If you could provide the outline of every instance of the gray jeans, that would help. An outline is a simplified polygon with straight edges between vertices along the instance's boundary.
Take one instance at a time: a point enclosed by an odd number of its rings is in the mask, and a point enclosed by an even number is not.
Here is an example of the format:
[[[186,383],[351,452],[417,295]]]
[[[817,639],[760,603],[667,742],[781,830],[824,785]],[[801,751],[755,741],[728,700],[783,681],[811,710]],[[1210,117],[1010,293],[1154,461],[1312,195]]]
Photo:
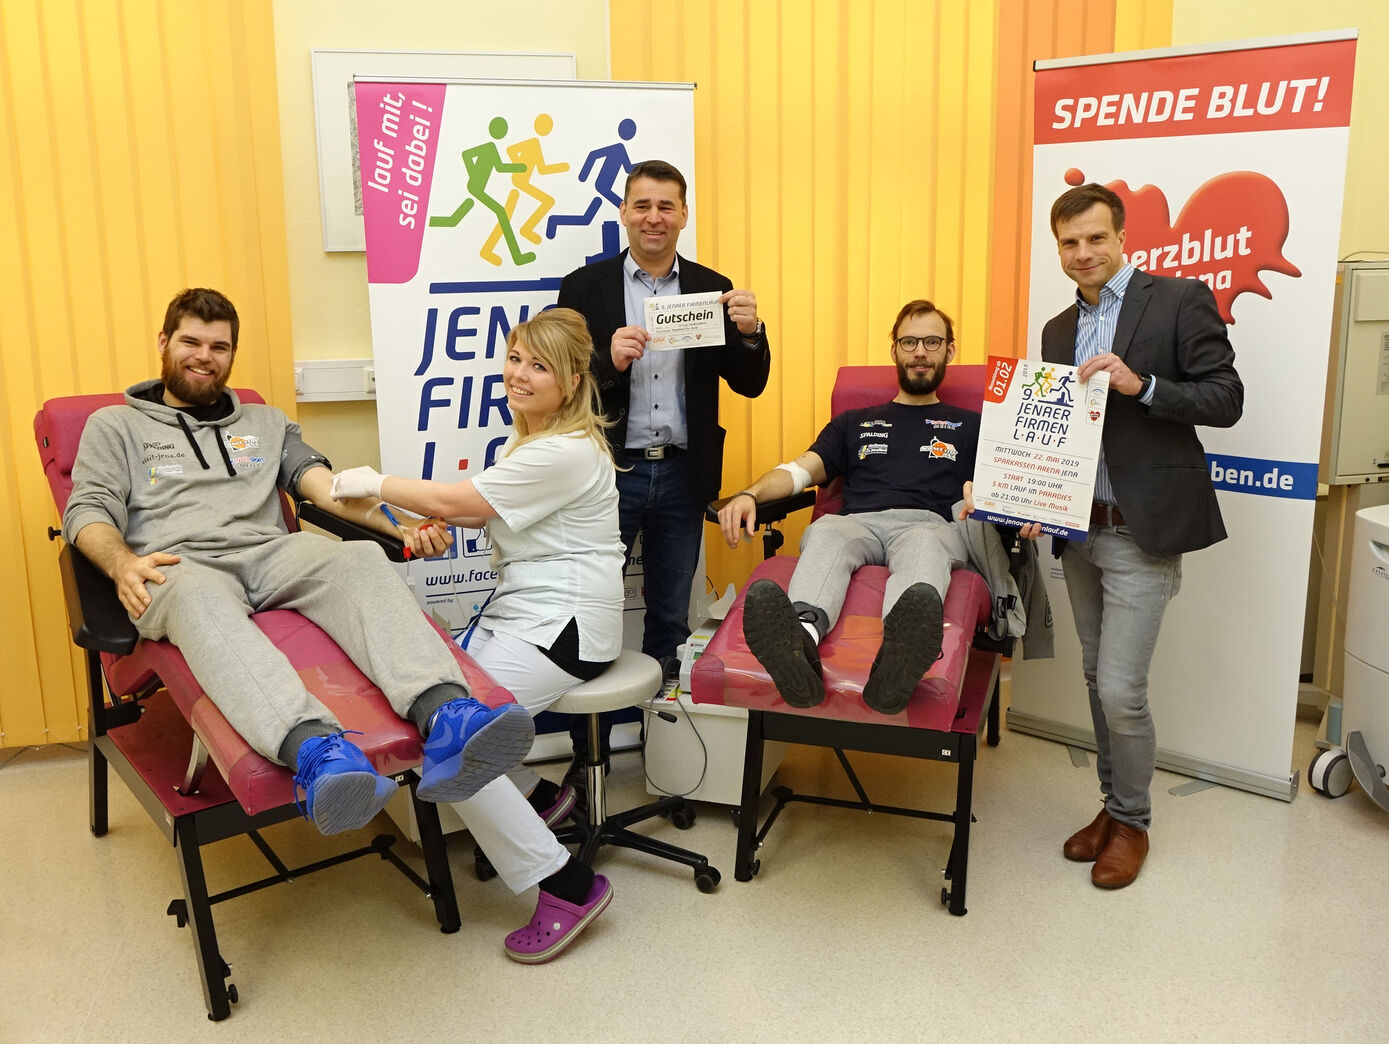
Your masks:
[[[805,602],[825,611],[832,629],[841,611],[850,578],[855,570],[864,565],[885,565],[891,574],[886,587],[883,608],[884,616],[908,587],[921,581],[933,586],[944,599],[952,571],[969,561],[959,522],[950,522],[934,512],[914,509],[892,509],[884,511],[822,516],[808,527],[801,541],[800,556],[787,591],[791,602]]]
[[[1082,648],[1082,659],[1098,753],[1097,770],[1106,808],[1115,820],[1146,831],[1151,821],[1151,781],[1155,770],[1156,736],[1148,696],[1148,672],[1167,602],[1179,592],[1181,581],[1181,556],[1153,557],[1140,550],[1125,527],[1091,526],[1087,542],[1068,542],[1061,556],[1068,592]]]
[[[294,726],[313,719],[341,728],[327,707],[309,693],[292,662],[249,619],[252,613],[276,609],[294,609],[322,628],[381,691],[402,718],[424,689],[447,681],[467,688],[460,670],[444,639],[430,627],[411,594],[377,546],[369,542],[339,542],[316,534],[298,533],[279,537],[252,548],[219,555],[183,555],[179,563],[159,567],[167,578],[164,584],[146,583],[153,600],[136,624],[143,638],[167,638],[178,646],[195,677],[231,725],[261,755],[278,763],[279,747]]]

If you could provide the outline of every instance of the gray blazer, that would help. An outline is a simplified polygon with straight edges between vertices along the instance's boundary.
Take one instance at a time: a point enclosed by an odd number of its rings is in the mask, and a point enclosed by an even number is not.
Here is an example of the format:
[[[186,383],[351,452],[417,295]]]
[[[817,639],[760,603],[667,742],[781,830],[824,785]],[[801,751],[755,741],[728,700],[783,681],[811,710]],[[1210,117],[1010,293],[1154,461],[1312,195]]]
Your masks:
[[[1205,548],[1226,536],[1203,448],[1194,426],[1231,427],[1240,419],[1244,389],[1234,366],[1234,353],[1210,289],[1198,280],[1157,276],[1136,270],[1128,283],[1111,348],[1135,373],[1157,377],[1156,391],[1150,407],[1112,390],[1109,395],[1103,437],[1106,463],[1118,506],[1137,545],[1148,554],[1162,556]],[[1042,358],[1049,362],[1074,364],[1078,309],[1074,303],[1047,323],[1042,332]]]

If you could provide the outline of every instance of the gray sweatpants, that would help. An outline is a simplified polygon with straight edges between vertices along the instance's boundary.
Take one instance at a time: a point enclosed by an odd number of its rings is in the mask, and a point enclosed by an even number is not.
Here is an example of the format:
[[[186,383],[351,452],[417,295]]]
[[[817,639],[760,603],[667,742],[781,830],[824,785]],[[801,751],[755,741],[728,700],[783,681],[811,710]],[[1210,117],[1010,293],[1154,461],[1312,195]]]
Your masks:
[[[885,565],[891,574],[886,586],[883,608],[884,616],[908,587],[921,581],[933,586],[944,599],[952,571],[969,561],[959,522],[950,522],[934,512],[915,509],[892,509],[883,511],[821,516],[806,529],[800,545],[800,555],[787,592],[791,602],[805,602],[826,612],[831,629],[838,619],[852,573],[863,565]]]
[[[296,669],[249,618],[252,613],[275,609],[294,609],[321,627],[380,690],[402,718],[424,690],[445,681],[467,688],[461,670],[445,642],[426,622],[414,598],[376,545],[369,542],[341,542],[308,532],[281,536],[253,548],[215,555],[183,555],[179,563],[159,567],[167,578],[165,584],[146,583],[153,600],[136,624],[143,638],[167,638],[178,646],[192,671],[227,720],[259,754],[280,764],[279,747],[294,726],[315,719],[341,729],[331,711],[307,691]]]

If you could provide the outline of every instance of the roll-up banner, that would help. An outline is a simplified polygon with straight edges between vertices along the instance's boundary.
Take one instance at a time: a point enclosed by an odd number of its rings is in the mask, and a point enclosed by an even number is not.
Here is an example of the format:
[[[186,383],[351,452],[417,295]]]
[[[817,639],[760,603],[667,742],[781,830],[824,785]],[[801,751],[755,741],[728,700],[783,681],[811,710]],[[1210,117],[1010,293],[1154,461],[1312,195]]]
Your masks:
[[[355,89],[381,462],[385,473],[450,481],[475,475],[493,460],[512,424],[501,377],[506,336],[513,326],[555,303],[562,276],[581,265],[619,252],[627,243],[618,215],[627,173],[635,162],[656,157],[673,163],[688,179],[689,222],[681,238],[684,256],[693,258],[696,239],[692,85],[554,81],[468,81],[445,83],[357,80]],[[496,582],[485,530],[457,529],[450,558],[411,566],[421,603],[458,633],[480,607]],[[641,606],[638,551],[628,575],[629,605]]]
[[[1183,558],[1183,587],[1168,607],[1151,670],[1149,696],[1156,724],[1159,767],[1289,800],[1295,792],[1290,768],[1351,103],[1356,33],[1343,32],[1038,62],[1035,80],[1032,240],[1027,356],[1039,359],[1042,326],[1075,299],[1076,287],[1061,271],[1048,215],[1054,199],[1071,186],[1098,181],[1122,196],[1127,210],[1125,256],[1138,270],[1207,282],[1227,323],[1245,393],[1243,418],[1231,429],[1199,429],[1229,539]],[[1093,749],[1093,736],[1075,632],[1059,562],[1045,556],[1057,634],[1057,657],[1049,661],[1015,661],[1009,724],[1013,728]]]

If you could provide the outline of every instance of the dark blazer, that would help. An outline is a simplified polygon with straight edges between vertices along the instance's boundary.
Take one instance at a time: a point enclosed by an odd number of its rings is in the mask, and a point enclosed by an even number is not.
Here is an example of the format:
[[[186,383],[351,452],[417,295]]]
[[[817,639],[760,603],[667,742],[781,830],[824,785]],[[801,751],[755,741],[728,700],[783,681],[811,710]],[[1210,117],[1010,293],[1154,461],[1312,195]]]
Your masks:
[[[770,350],[765,327],[759,336],[756,348],[745,345],[734,323],[725,316],[725,345],[719,349],[685,350],[685,418],[687,427],[691,485],[699,501],[706,502],[718,498],[721,482],[724,430],[718,423],[720,377],[736,392],[751,399],[761,394],[767,382],[770,368]],[[630,370],[618,372],[611,361],[610,344],[615,331],[626,324],[623,266],[628,251],[619,255],[575,270],[562,280],[557,305],[579,311],[585,317],[594,345],[592,368],[598,382],[604,413],[614,424],[606,433],[616,451],[625,446],[630,395]],[[681,293],[725,292],[734,288],[731,282],[719,273],[681,257],[678,262]]]
[[[1150,555],[1162,556],[1196,550],[1222,540],[1226,534],[1196,426],[1232,427],[1242,415],[1243,387],[1234,365],[1234,354],[1210,289],[1198,280],[1155,276],[1136,270],[1128,283],[1111,348],[1133,372],[1158,378],[1152,406],[1143,406],[1136,398],[1109,391],[1103,437],[1105,460],[1118,506],[1136,544]],[[1074,364],[1078,309],[1075,303],[1045,324],[1042,335],[1042,358],[1049,362]]]

